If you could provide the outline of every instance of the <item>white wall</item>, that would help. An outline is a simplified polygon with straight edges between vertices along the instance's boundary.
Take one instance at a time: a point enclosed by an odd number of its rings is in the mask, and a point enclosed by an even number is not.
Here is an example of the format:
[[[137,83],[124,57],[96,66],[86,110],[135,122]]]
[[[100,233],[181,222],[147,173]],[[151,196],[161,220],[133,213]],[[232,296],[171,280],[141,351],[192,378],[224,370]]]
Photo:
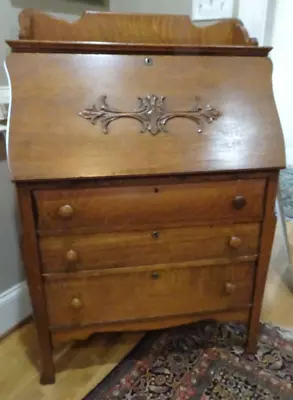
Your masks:
[[[287,164],[293,165],[293,120],[292,116],[293,94],[293,56],[290,47],[293,36],[293,0],[278,0],[276,6],[274,22],[272,33],[272,44],[274,48],[271,56],[272,58],[274,68],[273,77],[273,83],[275,96],[278,109],[285,138],[287,159]]]
[[[191,17],[192,11],[192,0],[110,0],[110,10],[114,12],[127,12],[150,13],[176,14],[190,15]]]
[[[18,239],[18,219],[16,211],[14,188],[9,179],[9,173],[6,161],[0,161],[0,293],[17,283],[23,280],[24,276],[20,258]]]
[[[238,0],[237,8],[238,8],[237,16],[244,24],[249,33],[250,37],[255,37],[259,39],[260,44],[263,44],[265,39],[265,35],[267,16],[268,4],[272,0]]]
[[[293,35],[293,0],[238,0],[238,16],[244,23],[250,35],[257,37],[261,44],[273,46],[273,50],[270,54],[273,64],[273,87],[275,99],[282,126],[285,141],[287,160],[287,164],[293,165],[293,120],[291,116],[292,112],[293,96],[293,57],[291,53],[288,49]]]

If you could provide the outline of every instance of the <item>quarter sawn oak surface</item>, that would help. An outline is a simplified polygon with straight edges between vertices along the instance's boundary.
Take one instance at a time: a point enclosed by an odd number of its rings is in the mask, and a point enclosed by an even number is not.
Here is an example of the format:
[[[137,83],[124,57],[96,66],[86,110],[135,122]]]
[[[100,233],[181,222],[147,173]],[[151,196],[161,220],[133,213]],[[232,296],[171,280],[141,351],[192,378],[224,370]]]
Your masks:
[[[23,228],[22,250],[40,346],[42,383],[53,383],[56,377],[52,346],[75,339],[83,339],[96,332],[137,331],[165,328],[206,319],[222,321],[241,321],[248,324],[247,353],[255,353],[257,349],[260,312],[276,220],[274,210],[279,170],[285,166],[283,138],[272,92],[271,63],[267,57],[270,48],[258,47],[255,39],[251,39],[239,20],[227,20],[202,28],[194,27],[186,16],[125,15],[88,13],[74,23],[69,23],[33,10],[24,10],[20,16],[20,41],[9,41],[13,52],[6,60],[12,91],[9,137],[9,162],[12,179],[16,185]]]
[[[13,179],[19,181],[31,180],[153,175],[159,174],[194,173],[274,168],[284,167],[284,149],[282,136],[275,134],[281,130],[273,98],[271,78],[272,71],[270,59],[259,57],[243,57],[167,56],[153,56],[153,66],[145,66],[145,56],[120,55],[28,54],[16,53],[8,56],[7,65],[12,85],[12,115],[9,134],[9,161]],[[204,132],[199,134],[196,122],[180,118],[168,121],[168,133],[160,133],[155,137],[148,133],[140,133],[141,126],[136,120],[128,119],[113,121],[106,136],[103,132],[99,121],[95,126],[78,115],[84,108],[92,106],[102,94],[106,94],[112,107],[127,111],[134,111],[137,107],[137,99],[151,94],[165,96],[168,110],[190,110],[198,101],[202,106],[211,105],[221,112],[222,116],[210,124],[206,121]],[[34,70],[34,79],[22,79],[29,76]]]

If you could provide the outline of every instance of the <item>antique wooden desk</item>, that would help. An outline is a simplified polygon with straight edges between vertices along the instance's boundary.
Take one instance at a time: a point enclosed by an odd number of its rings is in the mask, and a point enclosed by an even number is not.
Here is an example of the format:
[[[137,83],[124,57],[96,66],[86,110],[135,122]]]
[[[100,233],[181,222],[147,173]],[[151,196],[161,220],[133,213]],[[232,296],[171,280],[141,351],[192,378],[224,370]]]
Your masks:
[[[205,28],[192,27],[187,17],[87,14],[78,22],[71,24],[29,11],[21,15],[21,40],[9,42],[13,52],[6,61],[12,89],[9,140],[9,160],[12,177],[17,189],[23,227],[23,255],[39,338],[42,360],[42,383],[54,382],[52,344],[71,339],[82,339],[94,332],[155,329],[190,323],[201,319],[238,320],[249,324],[247,352],[256,352],[261,305],[275,226],[274,206],[279,169],[285,166],[283,140],[272,92],[272,66],[267,56],[270,49],[258,47],[238,21],[227,21]]]

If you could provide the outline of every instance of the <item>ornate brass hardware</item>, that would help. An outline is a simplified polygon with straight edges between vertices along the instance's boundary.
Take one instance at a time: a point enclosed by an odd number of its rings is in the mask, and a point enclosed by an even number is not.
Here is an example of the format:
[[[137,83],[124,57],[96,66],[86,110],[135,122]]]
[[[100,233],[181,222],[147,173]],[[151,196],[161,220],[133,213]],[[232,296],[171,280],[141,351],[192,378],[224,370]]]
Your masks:
[[[98,100],[91,108],[87,108],[81,111],[79,115],[84,118],[89,120],[94,125],[100,120],[104,134],[107,134],[109,124],[114,121],[121,118],[131,118],[140,122],[142,126],[141,129],[141,133],[148,132],[155,136],[156,135],[161,132],[167,132],[166,125],[169,120],[176,118],[185,118],[195,122],[198,126],[197,133],[202,133],[204,129],[204,121],[211,123],[223,114],[209,105],[203,108],[197,102],[189,111],[175,111],[167,112],[165,109],[165,97],[161,96],[151,95],[142,98],[138,97],[138,108],[132,112],[123,112],[109,106],[106,95],[102,95]]]

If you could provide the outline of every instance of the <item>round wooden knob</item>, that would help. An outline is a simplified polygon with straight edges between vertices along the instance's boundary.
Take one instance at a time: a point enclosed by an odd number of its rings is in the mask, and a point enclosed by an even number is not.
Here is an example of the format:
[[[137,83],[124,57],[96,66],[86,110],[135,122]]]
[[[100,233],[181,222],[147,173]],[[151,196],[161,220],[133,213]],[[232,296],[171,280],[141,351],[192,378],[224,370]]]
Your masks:
[[[234,208],[238,210],[242,209],[247,203],[247,202],[244,196],[237,196],[233,199],[232,203]]]
[[[81,300],[78,298],[76,297],[72,299],[71,304],[72,308],[77,309],[83,308],[82,307],[83,305]]]
[[[71,249],[71,250],[68,251],[65,256],[66,260],[71,263],[76,262],[78,259],[78,255],[77,251]]]
[[[73,208],[69,205],[62,205],[64,206],[60,207],[58,213],[61,217],[66,218],[71,218],[74,212]]]
[[[156,280],[159,279],[159,273],[157,272],[153,272],[152,275],[152,279]]]
[[[238,249],[242,244],[242,240],[238,237],[234,236],[232,236],[229,243],[230,247],[234,249]]]
[[[225,285],[225,292],[230,295],[234,293],[235,293],[235,292],[237,288],[235,284],[228,282]]]

